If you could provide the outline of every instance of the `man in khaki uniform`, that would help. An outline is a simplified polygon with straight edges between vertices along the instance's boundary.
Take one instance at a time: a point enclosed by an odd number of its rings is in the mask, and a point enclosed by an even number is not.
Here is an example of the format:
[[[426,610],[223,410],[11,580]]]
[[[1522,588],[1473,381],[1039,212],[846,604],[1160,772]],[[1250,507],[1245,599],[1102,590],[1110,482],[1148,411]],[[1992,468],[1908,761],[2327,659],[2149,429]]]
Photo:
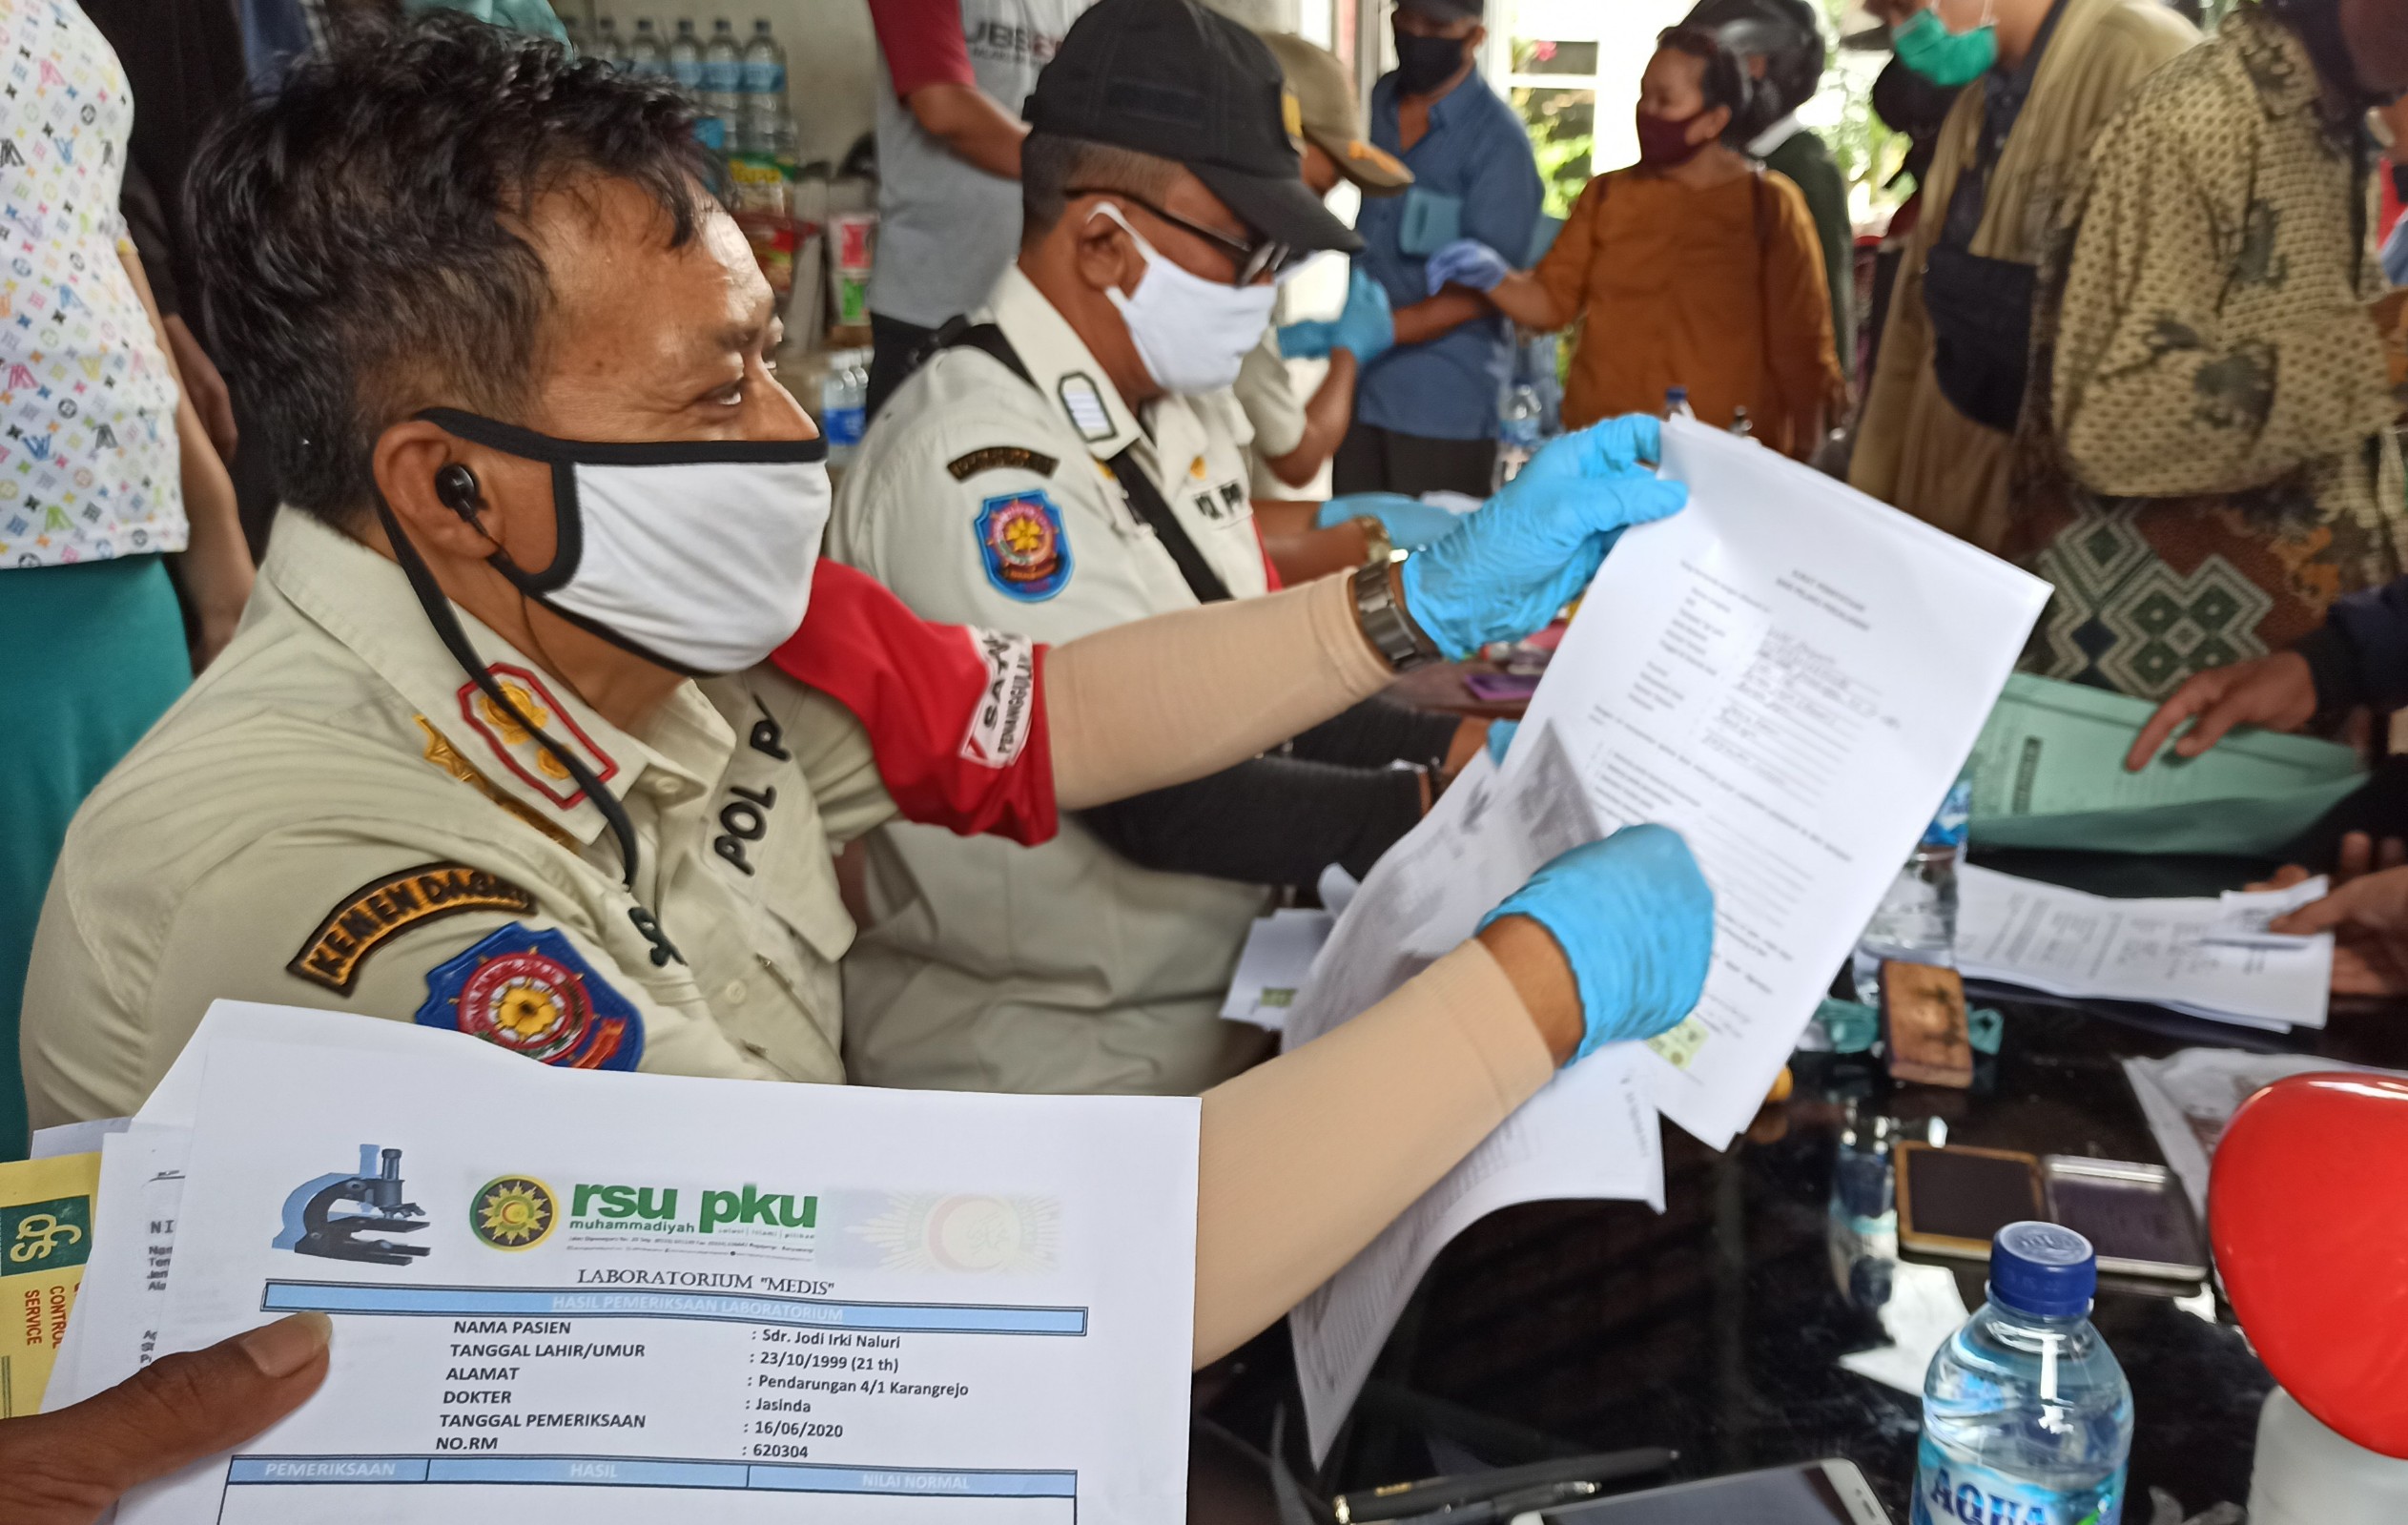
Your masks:
[[[534,45],[459,20],[430,20],[395,44],[361,44],[246,113],[203,166],[204,261],[261,388],[285,503],[257,597],[233,648],[85,803],[53,876],[29,979],[26,1057],[38,1123],[133,1111],[215,998],[241,996],[455,1027],[552,1064],[813,1081],[842,1079],[838,960],[853,936],[835,892],[832,847],[894,815],[1042,841],[1056,815],[1225,767],[1347,707],[1430,648],[1391,578],[1354,588],[1342,580],[1207,611],[1177,636],[1134,626],[1046,651],[1023,638],[928,626],[849,568],[814,566],[829,489],[812,425],[765,365],[778,340],[771,296],[733,223],[701,193],[680,107],[655,88],[572,69]],[[1602,458],[1590,490],[1527,507],[1537,541],[1465,543],[1475,563],[1512,562],[1505,584],[1451,571],[1417,602],[1443,631],[1488,606],[1518,629],[1530,589],[1594,541],[1616,484]],[[518,210],[506,170],[533,161],[559,189]],[[462,168],[436,187],[417,173],[428,142]]]
[[[1038,83],[1023,156],[1022,249],[984,312],[901,386],[872,427],[830,525],[829,554],[872,574],[918,613],[1057,644],[1156,615],[1267,590],[1229,373],[1252,346],[1242,327],[1203,327],[1174,361],[1149,347],[1147,301],[1159,284],[1207,311],[1269,295],[1276,267],[1245,271],[1242,246],[1275,239],[1295,250],[1351,247],[1353,237],[1293,180],[1296,154],[1275,116],[1205,112],[1200,119],[1253,128],[1214,134],[1118,108],[1101,74],[1184,77],[1185,59],[1225,49],[1233,83],[1276,99],[1281,67],[1253,34],[1200,8],[1163,6],[1081,19]],[[868,928],[845,965],[848,1068],[878,1084],[1022,1091],[1200,1092],[1262,1057],[1267,1035],[1219,1020],[1232,967],[1272,884],[1311,881],[1332,860],[1358,872],[1421,817],[1429,789],[1401,760],[1435,770],[1477,741],[1452,720],[1378,707],[1298,738],[1298,758],[1254,759],[1208,782],[1064,821],[1058,837],[1034,847],[906,824],[880,831],[867,843]],[[1246,168],[1291,176],[1292,201],[1241,215],[1204,177]]]
[[[1041,841],[1060,808],[1080,809],[1228,764],[1339,711],[1406,667],[1528,630],[1592,576],[1621,527],[1677,510],[1681,490],[1634,467],[1657,443],[1643,426],[1559,441],[1456,536],[1396,568],[1127,626],[1058,648],[921,622],[857,572],[814,563],[828,487],[811,424],[769,373],[772,302],[739,232],[704,192],[690,109],[670,92],[446,11],[303,61],[279,95],[245,105],[195,174],[204,272],[258,395],[286,507],[259,601],[229,651],[77,815],[38,933],[26,1033],[44,1122],[131,1109],[212,996],[242,993],[462,1029],[547,1063],[834,1079],[832,958],[845,937],[826,845],[894,812]],[[1660,1034],[1696,1003],[1711,956],[1712,896],[1676,835],[1637,826],[1556,857],[1461,945],[1336,1032],[1209,1092],[1198,1123],[1197,1200],[1195,1360],[1234,1350],[1337,1269],[1564,1063],[1605,1043]],[[112,1399],[0,1425],[0,1498],[93,1500],[222,1444],[123,1417],[145,1400],[140,1380]],[[270,1378],[322,1370],[324,1328],[245,1338],[239,1359]],[[222,1414],[270,1415],[220,1369],[189,1360],[175,1372]],[[141,1458],[92,1468],[94,1441],[139,1432]]]

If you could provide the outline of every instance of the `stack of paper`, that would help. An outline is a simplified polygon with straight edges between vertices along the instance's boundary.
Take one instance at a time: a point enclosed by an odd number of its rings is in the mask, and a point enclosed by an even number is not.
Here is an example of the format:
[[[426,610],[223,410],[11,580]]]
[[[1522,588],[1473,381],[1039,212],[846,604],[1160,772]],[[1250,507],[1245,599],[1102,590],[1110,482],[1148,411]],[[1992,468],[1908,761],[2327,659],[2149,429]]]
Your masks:
[[[220,1002],[131,1130],[106,1140],[96,1248],[50,1408],[124,1378],[156,1351],[198,1348],[293,1310],[333,1316],[333,1370],[318,1395],[261,1437],[128,1497],[127,1525],[362,1519],[452,1525],[459,1520],[844,1519],[912,1525],[1173,1520],[1183,1507],[1200,1104],[1191,1099],[951,1095],[550,1070],[462,1036],[401,1023]]]
[[[1312,1447],[1325,1453],[1413,1286],[1451,1236],[1502,1206],[1554,1196],[1662,1200],[1658,1112],[1719,1149],[1753,1118],[1842,962],[1957,774],[2048,591],[2038,580],[1764,448],[1694,423],[1665,431],[1665,474],[1690,485],[1691,505],[1676,518],[1627,532],[1584,598],[1501,769],[1470,769],[1418,829],[1380,860],[1339,922],[1290,1015],[1285,1041],[1291,1048],[1349,1019],[1472,934],[1480,918],[1558,852],[1631,823],[1660,822],[1683,833],[1717,895],[1716,955],[1700,1006],[1664,1039],[1612,1046],[1567,1071],[1292,1316]]]
[[[1967,866],[1959,870],[1957,961],[1964,976],[2023,985],[2060,996],[2145,1001],[2191,1015],[2276,1031],[2325,1025],[2333,950],[2331,936],[2289,937],[2265,932],[2269,920],[2325,896],[2326,880],[2317,877],[2283,892],[2229,892],[2216,898],[2110,898]]]
[[[2220,1048],[2191,1048],[2161,1059],[2129,1058],[2121,1061],[2138,1103],[2166,1161],[2181,1180],[2201,1221],[2206,1221],[2212,1156],[2239,1105],[2258,1090],[2289,1076],[2313,1073],[2354,1072],[2408,1079],[2408,1075],[2304,1054],[2254,1054]]]

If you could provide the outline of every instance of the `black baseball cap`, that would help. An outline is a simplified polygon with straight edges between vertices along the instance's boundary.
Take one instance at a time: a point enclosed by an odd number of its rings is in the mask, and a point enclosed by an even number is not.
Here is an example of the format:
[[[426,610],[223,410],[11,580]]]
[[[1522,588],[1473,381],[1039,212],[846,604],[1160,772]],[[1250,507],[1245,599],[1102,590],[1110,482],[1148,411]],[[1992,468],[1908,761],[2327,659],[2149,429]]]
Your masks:
[[[1301,180],[1301,158],[1290,138],[1298,117],[1277,59],[1254,32],[1188,0],[1100,0],[1074,23],[1040,73],[1023,113],[1033,131],[1083,139],[1170,159],[1187,169],[1257,234],[1299,249],[1356,252],[1363,243]]]

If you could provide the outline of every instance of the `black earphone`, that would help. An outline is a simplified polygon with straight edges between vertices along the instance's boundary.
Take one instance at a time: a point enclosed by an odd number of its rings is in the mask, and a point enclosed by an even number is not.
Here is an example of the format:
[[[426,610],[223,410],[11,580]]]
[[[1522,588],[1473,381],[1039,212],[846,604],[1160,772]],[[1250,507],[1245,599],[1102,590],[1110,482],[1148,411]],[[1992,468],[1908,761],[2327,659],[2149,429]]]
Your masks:
[[[472,526],[476,526],[478,515],[481,511],[480,485],[474,472],[464,464],[453,462],[440,468],[433,478],[434,492],[441,503]]]

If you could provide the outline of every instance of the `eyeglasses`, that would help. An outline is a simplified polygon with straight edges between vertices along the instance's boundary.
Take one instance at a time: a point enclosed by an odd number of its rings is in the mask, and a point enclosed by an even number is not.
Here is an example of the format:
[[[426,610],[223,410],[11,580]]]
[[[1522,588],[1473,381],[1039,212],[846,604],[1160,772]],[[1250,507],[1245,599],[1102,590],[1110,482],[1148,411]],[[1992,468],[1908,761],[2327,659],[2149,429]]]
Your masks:
[[[1114,188],[1067,188],[1065,196],[1107,196],[1141,208],[1156,217],[1228,252],[1237,270],[1230,283],[1240,287],[1250,285],[1266,274],[1276,277],[1294,267],[1312,253],[1276,239],[1244,240],[1173,214],[1125,191]]]

